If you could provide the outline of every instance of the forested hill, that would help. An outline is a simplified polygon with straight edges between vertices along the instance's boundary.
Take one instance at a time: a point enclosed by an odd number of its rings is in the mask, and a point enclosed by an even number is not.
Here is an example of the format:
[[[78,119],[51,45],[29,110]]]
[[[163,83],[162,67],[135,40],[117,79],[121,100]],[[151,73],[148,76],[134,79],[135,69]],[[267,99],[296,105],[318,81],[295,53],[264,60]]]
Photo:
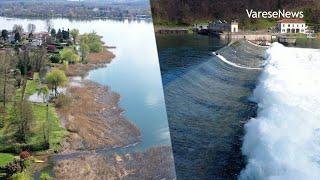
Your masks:
[[[246,9],[262,10],[264,11],[284,9],[289,10],[303,10],[307,22],[320,23],[320,0],[151,0],[151,5],[155,24],[162,25],[188,25],[197,22],[219,19],[229,20],[238,19],[242,23],[248,23],[249,19],[246,13]]]

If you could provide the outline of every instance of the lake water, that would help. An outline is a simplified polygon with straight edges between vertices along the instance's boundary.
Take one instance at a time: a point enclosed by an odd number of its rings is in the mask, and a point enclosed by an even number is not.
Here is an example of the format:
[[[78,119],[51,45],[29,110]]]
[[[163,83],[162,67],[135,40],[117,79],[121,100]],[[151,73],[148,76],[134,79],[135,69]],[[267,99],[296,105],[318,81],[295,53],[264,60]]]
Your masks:
[[[243,125],[250,117],[255,116],[256,110],[256,105],[248,100],[256,83],[258,72],[241,69],[226,64],[212,55],[212,51],[216,51],[225,45],[218,40],[208,36],[190,35],[159,35],[157,38],[158,50],[169,123],[175,160],[175,165],[178,179],[224,179],[228,180],[237,178],[245,164],[241,151],[243,132]]]
[[[52,19],[55,29],[71,29],[75,28],[80,30],[80,33],[86,33],[94,31],[103,36],[103,41],[109,46],[117,46],[112,50],[116,56],[111,63],[107,67],[95,70],[90,72],[87,78],[94,81],[108,86],[114,91],[121,95],[120,106],[125,110],[124,115],[141,129],[142,135],[142,141],[137,147],[140,151],[150,147],[162,145],[170,145],[170,136],[167,119],[160,73],[159,68],[159,64],[156,46],[153,26],[152,22],[143,20],[137,21],[131,21],[125,20],[121,21],[113,20],[94,20],[86,21],[62,19]],[[14,24],[21,24],[27,31],[27,25],[31,23],[36,25],[36,31],[46,31],[45,20],[37,19],[21,19],[0,17],[1,29],[12,29]]]

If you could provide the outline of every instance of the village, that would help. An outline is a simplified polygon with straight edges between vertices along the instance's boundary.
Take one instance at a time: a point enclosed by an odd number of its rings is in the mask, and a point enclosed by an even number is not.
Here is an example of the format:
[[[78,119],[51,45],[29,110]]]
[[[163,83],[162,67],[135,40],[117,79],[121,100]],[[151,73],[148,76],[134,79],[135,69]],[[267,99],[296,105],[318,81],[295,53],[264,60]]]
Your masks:
[[[306,23],[303,19],[283,19],[277,21],[274,26],[264,30],[246,30],[242,29],[237,21],[231,21],[230,23],[226,21],[217,20],[217,21],[210,22],[207,24],[194,24],[192,28],[193,32],[203,35],[210,35],[215,36],[222,40],[227,42],[231,42],[236,41],[241,39],[245,39],[254,43],[265,46],[277,41],[286,45],[293,45],[297,43],[297,39],[306,39],[313,40],[320,39],[320,34],[315,31],[315,27],[309,26]]]

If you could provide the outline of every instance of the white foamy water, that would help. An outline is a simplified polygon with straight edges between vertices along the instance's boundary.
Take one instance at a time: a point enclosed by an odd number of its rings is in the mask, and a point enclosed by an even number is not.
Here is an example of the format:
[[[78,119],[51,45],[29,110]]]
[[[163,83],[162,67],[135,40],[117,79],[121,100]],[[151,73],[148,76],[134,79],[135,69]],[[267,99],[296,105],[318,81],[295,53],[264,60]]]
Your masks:
[[[245,126],[246,132],[242,149],[243,154],[248,158],[247,166],[241,173],[239,180],[281,179],[285,180],[289,179],[306,180],[320,179],[320,50],[305,49],[297,48],[288,48],[275,42],[266,52],[266,58],[268,62],[260,77],[258,85],[254,92],[252,99],[258,103],[258,113],[256,118],[252,118]]]

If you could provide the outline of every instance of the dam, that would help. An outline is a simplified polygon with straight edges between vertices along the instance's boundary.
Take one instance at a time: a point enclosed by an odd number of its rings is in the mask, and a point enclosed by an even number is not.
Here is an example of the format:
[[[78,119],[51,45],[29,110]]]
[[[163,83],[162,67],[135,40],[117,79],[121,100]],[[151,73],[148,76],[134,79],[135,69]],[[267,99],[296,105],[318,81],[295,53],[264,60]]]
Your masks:
[[[157,39],[161,70],[165,96],[169,124],[177,174],[178,179],[189,179],[194,176],[198,179],[237,179],[239,174],[246,164],[241,152],[242,140],[244,133],[243,125],[252,117],[256,116],[257,107],[255,103],[250,101],[249,98],[253,90],[256,86],[256,82],[261,70],[250,70],[234,67],[220,60],[219,57],[212,55],[213,51],[218,53],[230,62],[243,66],[255,68],[261,68],[264,62],[263,57],[265,48],[255,46],[245,41],[240,41],[237,43],[227,46],[217,39],[208,36],[190,35],[181,35],[177,36],[158,36]]]

